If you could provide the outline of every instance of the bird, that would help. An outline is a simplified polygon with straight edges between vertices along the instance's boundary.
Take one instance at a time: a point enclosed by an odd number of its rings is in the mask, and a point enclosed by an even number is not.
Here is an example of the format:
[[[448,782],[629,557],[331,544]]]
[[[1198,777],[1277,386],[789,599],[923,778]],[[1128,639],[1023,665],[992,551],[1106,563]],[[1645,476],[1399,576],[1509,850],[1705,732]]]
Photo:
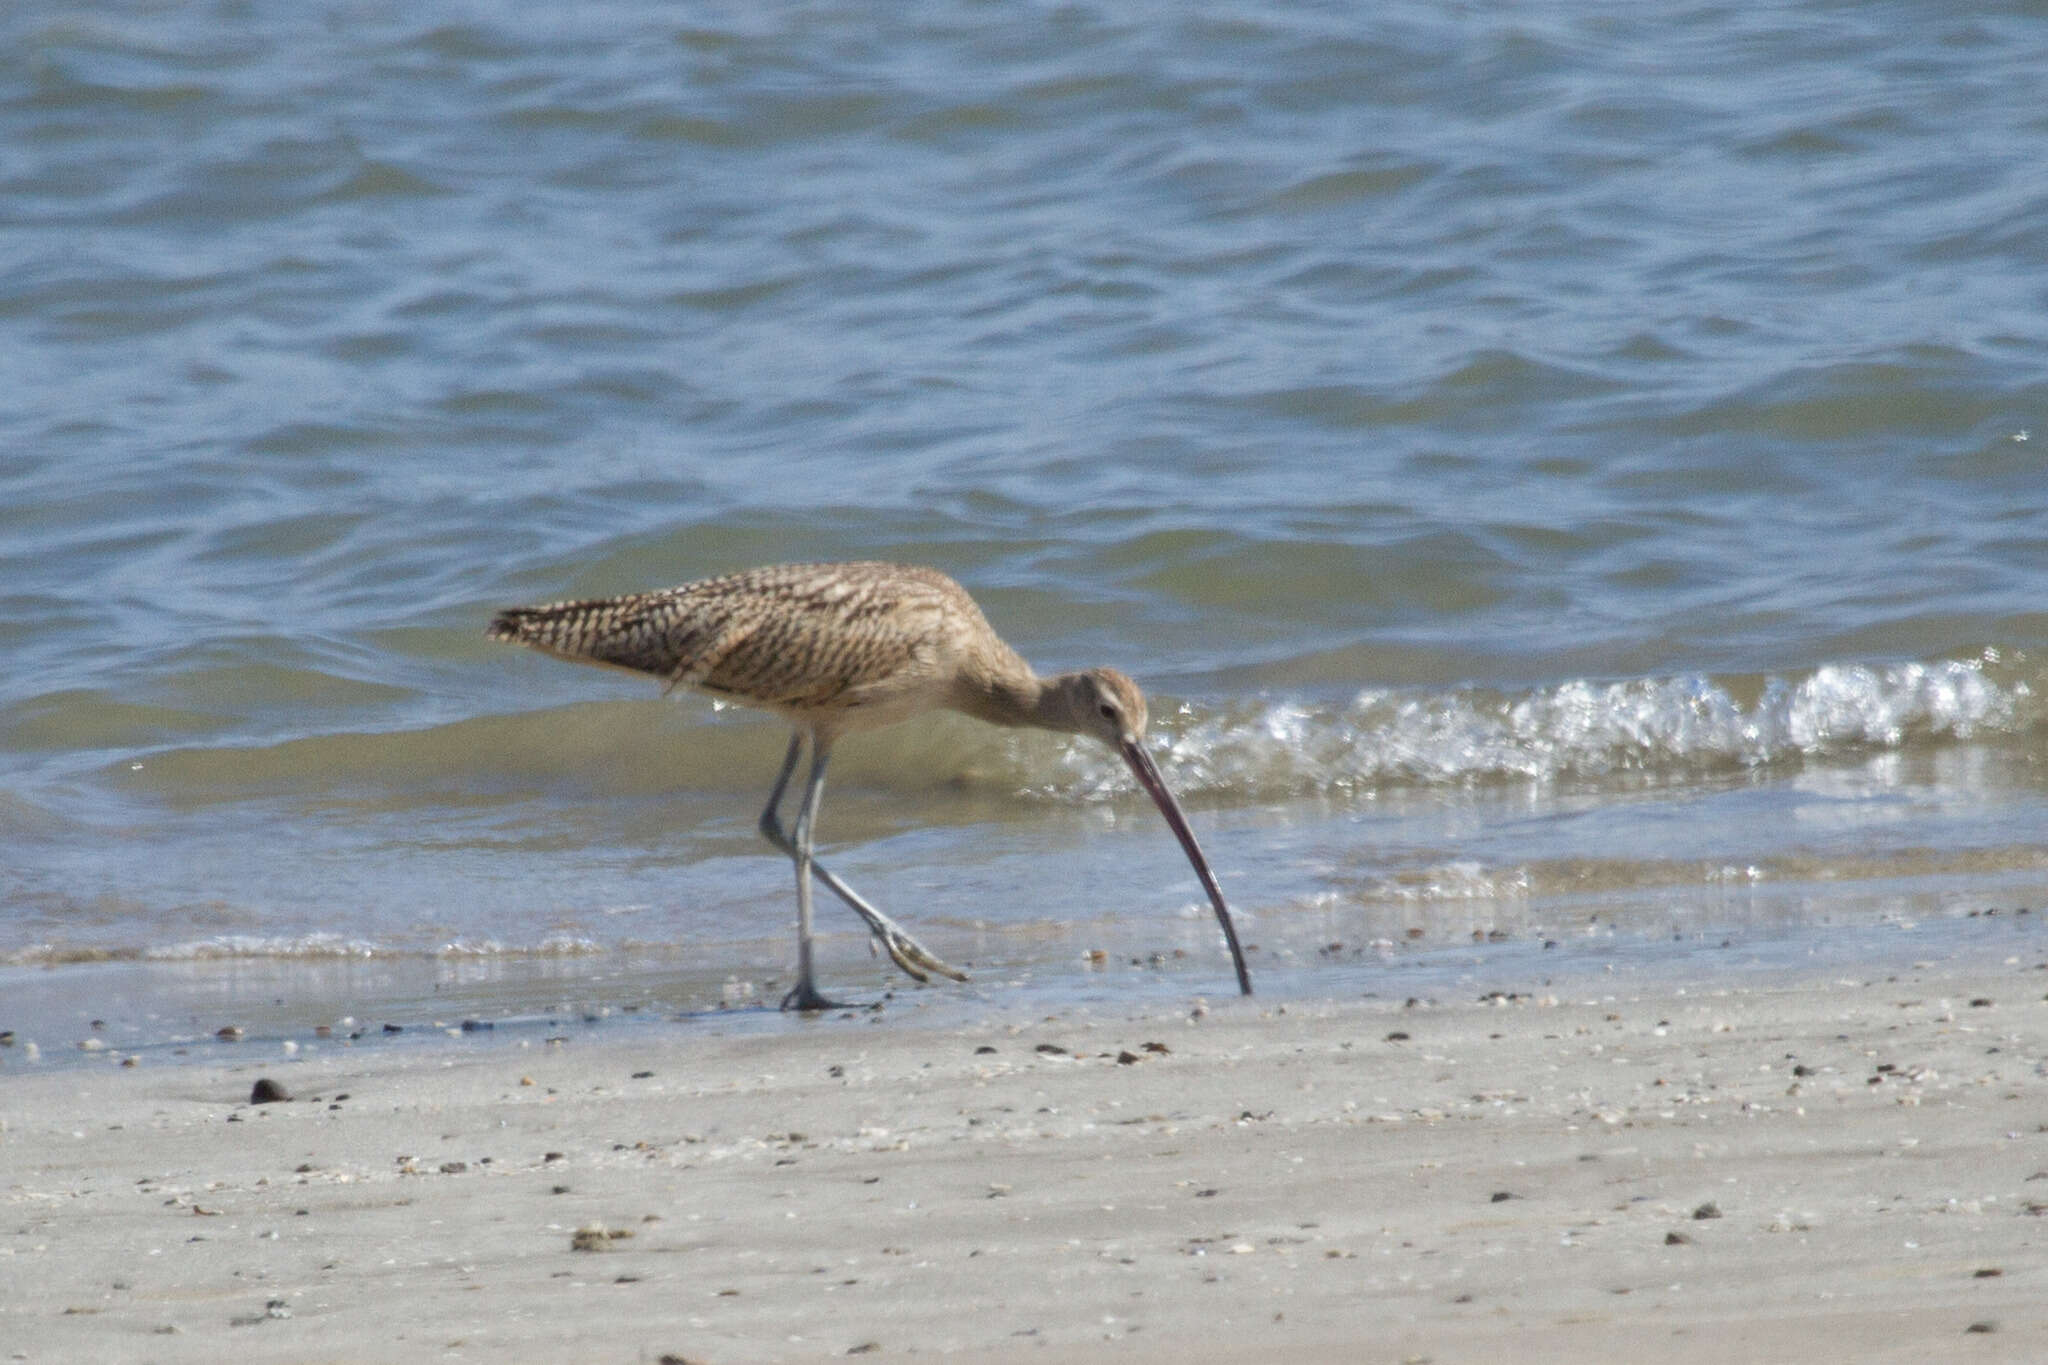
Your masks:
[[[1191,828],[1142,741],[1149,714],[1143,693],[1128,675],[1107,666],[1042,677],[996,633],[965,588],[936,568],[884,562],[786,564],[748,569],[655,591],[507,609],[497,613],[485,633],[492,640],[521,644],[557,658],[652,676],[670,692],[682,687],[777,715],[791,725],[791,738],[757,826],[764,838],[794,863],[797,887],[797,980],[780,1005],[790,1012],[845,1008],[820,992],[814,967],[812,885],[814,877],[855,911],[896,965],[921,983],[936,974],[964,982],[966,975],[942,961],[815,859],[815,826],[829,759],[839,738],[945,709],[1003,727],[1026,727],[1096,738],[1119,754],[1166,819],[1207,894],[1230,950],[1241,994],[1252,995],[1251,980],[1227,902]],[[811,762],[792,826],[784,828],[780,807],[807,745]]]

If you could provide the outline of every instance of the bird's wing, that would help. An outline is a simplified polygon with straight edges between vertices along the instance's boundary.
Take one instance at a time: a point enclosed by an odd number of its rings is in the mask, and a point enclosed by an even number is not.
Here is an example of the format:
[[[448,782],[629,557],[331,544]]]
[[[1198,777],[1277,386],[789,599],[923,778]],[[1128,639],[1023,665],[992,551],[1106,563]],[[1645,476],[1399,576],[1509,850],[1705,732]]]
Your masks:
[[[939,594],[908,590],[898,581],[886,594],[865,587],[857,580],[824,577],[772,579],[751,591],[724,591],[717,605],[703,613],[720,617],[716,630],[700,634],[685,663],[670,675],[675,682],[765,705],[801,709],[857,705],[870,690],[906,683],[924,674],[944,622],[945,601]]]

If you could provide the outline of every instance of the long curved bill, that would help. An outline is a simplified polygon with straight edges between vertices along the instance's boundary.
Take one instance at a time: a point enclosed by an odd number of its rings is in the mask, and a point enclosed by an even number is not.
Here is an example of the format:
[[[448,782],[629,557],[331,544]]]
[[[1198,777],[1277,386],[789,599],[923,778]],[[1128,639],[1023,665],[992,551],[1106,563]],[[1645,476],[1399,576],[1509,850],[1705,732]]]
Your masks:
[[[1218,883],[1178,803],[1165,784],[1154,762],[1139,740],[1128,736],[1119,741],[1119,750],[1136,777],[1153,799],[1186,853],[1213,906],[1231,953],[1242,994],[1249,997],[1253,992],[1249,973],[1232,918]]]

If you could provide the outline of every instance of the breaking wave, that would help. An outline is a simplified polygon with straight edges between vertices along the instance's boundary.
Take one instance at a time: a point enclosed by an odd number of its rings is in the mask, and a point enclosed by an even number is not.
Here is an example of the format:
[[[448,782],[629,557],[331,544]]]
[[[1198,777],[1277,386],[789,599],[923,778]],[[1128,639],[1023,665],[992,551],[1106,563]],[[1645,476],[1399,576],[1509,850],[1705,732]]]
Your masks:
[[[1428,785],[1520,780],[1544,783],[1762,766],[1928,743],[1969,741],[2024,732],[2044,719],[2029,668],[1988,651],[1973,659],[1876,665],[1831,663],[1798,678],[1685,676],[1612,681],[1574,680],[1519,692],[1473,687],[1426,691],[1369,688],[1342,705],[1273,699],[1202,712],[1184,706],[1153,723],[1155,754],[1177,790],[1252,799],[1340,794],[1390,785]],[[1108,798],[1132,787],[1121,767],[1089,746],[1067,746],[1050,778],[1041,770],[1019,784],[1029,793],[1061,799]],[[1033,747],[1020,741],[1014,751],[1028,768],[1037,768]]]

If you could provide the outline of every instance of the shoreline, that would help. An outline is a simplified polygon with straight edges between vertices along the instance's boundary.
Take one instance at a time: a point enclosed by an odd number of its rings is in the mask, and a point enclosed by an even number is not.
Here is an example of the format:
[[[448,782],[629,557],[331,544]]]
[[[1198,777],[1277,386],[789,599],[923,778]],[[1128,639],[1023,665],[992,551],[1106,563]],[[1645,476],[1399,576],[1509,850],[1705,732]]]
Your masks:
[[[468,1046],[210,1054],[171,1066],[0,1072],[0,1335],[19,1359],[653,1361],[667,1354],[708,1363],[944,1354],[966,1360],[1246,1360],[1278,1350],[1309,1360],[1605,1359],[1653,1350],[1660,1359],[2032,1360],[2048,1352],[2048,953],[2035,935],[1991,932],[1965,952],[1871,970],[1778,968],[1749,981],[1683,969],[1411,1000],[1271,998],[863,1013],[766,1028],[487,1037]],[[259,1076],[283,1082],[291,1103],[248,1104]]]
[[[678,948],[637,947],[565,958],[412,955],[108,959],[0,968],[0,1079],[52,1070],[128,1065],[240,1064],[249,1055],[294,1063],[324,1053],[457,1045],[468,1051],[499,1038],[538,1040],[565,1030],[611,1042],[668,1038],[686,1045],[703,1032],[777,1032],[796,1025],[775,1008],[789,978],[755,962],[708,968]],[[1261,1004],[1400,997],[1635,983],[1756,983],[1820,968],[1879,973],[1930,959],[1961,961],[2032,948],[2048,936],[2048,915],[2019,908],[1973,910],[1917,920],[1819,922],[1793,927],[1711,926],[1681,937],[1595,923],[1556,937],[1395,944],[1379,942],[1266,952],[1249,945]],[[955,1027],[987,1015],[1133,1007],[1168,1011],[1192,1000],[1236,1001],[1225,962],[1124,947],[1109,952],[1050,942],[1028,960],[971,960],[971,981],[919,987],[861,952],[864,937],[848,933],[820,937],[835,953],[828,987],[901,1026]]]

